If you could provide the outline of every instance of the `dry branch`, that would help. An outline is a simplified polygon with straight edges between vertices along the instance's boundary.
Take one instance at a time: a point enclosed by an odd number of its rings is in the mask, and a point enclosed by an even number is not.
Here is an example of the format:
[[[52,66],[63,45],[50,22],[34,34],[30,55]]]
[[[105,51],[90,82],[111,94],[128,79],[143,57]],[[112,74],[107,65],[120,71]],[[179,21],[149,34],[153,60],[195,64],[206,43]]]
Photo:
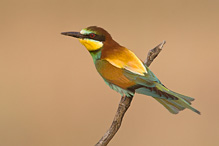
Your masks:
[[[147,57],[147,58],[144,63],[147,64],[145,65],[149,67],[150,65],[160,52],[162,50],[163,46],[166,42],[165,39],[163,42],[158,45],[154,48],[149,51]]]
[[[114,136],[117,132],[121,125],[123,117],[128,109],[131,103],[132,99],[133,98],[123,96],[120,101],[117,111],[111,126],[108,130],[95,146],[106,146]],[[166,42],[167,41],[164,41],[157,46],[149,51],[148,54],[147,58],[144,63],[149,67],[150,65],[160,52],[162,50],[163,46]]]

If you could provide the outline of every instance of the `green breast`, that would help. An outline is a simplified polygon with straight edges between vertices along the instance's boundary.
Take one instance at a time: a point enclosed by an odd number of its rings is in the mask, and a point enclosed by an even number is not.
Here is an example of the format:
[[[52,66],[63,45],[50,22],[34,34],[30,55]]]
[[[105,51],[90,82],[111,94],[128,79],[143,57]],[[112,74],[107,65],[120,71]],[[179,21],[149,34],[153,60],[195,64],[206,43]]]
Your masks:
[[[98,49],[100,50],[90,51],[89,51],[93,59],[95,65],[95,63],[97,62],[95,61],[101,58],[101,50],[103,49]]]

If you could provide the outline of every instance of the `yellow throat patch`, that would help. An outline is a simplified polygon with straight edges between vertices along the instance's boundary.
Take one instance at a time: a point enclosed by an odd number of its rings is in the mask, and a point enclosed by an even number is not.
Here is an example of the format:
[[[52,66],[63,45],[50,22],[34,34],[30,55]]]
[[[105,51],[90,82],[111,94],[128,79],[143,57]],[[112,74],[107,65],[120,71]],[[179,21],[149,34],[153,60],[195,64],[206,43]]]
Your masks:
[[[100,49],[103,45],[103,43],[102,42],[90,39],[79,39],[80,43],[84,45],[87,49],[89,51],[94,51]]]

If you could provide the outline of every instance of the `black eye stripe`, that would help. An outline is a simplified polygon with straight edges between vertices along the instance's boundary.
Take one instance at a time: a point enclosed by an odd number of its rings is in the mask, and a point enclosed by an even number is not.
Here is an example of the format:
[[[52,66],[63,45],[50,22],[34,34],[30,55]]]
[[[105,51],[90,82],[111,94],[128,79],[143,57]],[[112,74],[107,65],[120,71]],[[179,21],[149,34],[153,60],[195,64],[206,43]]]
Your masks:
[[[89,34],[85,35],[84,34],[84,38],[87,38],[99,41],[105,41],[105,36],[101,35],[95,35],[95,37],[91,38]]]

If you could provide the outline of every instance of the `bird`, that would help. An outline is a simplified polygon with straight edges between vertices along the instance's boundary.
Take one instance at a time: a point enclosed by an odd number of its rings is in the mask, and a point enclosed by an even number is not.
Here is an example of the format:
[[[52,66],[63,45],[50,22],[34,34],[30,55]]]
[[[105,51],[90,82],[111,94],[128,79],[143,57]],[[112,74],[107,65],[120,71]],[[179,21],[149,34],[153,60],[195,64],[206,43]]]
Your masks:
[[[155,75],[146,65],[143,61],[142,61],[130,50],[116,42],[112,37],[106,30],[101,27],[95,26],[90,26],[83,29],[79,32],[72,31],[68,32],[62,32],[61,34],[79,39],[80,43],[87,49],[92,57],[94,63],[97,71],[109,87],[127,98],[132,98],[135,93],[146,95],[152,97],[165,107],[169,112],[173,114],[177,114],[181,111],[187,108],[193,111],[198,114],[202,114],[199,111],[191,106],[191,102],[195,99],[194,98],[177,93],[169,89],[161,83],[161,82]]]

